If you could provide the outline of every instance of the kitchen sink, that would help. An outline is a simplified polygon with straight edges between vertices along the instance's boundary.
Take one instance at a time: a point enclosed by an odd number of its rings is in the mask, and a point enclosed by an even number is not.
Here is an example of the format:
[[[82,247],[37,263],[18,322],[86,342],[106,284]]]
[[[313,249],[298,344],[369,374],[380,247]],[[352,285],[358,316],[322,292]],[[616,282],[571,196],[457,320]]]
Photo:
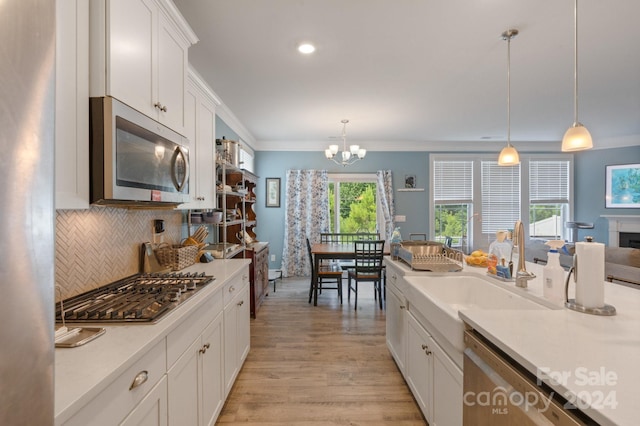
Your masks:
[[[476,275],[457,275],[427,276],[409,276],[405,277],[410,284],[406,290],[410,304],[409,311],[417,311],[426,319],[461,353],[464,349],[463,336],[464,326],[457,311],[471,309],[500,310],[537,310],[554,309],[543,301],[537,301],[520,295],[496,283],[492,282],[490,278],[485,279]]]

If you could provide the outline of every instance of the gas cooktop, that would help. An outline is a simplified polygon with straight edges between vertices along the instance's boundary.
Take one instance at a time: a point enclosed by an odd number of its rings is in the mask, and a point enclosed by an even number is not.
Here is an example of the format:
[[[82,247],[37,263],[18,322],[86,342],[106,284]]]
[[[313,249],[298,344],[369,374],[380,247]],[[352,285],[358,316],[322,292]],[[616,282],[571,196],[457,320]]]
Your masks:
[[[201,273],[171,273],[167,274],[136,274],[65,300],[56,305],[56,322],[62,323],[64,315],[64,323],[127,323],[131,322],[148,323],[155,323],[164,315],[186,300],[216,278]]]

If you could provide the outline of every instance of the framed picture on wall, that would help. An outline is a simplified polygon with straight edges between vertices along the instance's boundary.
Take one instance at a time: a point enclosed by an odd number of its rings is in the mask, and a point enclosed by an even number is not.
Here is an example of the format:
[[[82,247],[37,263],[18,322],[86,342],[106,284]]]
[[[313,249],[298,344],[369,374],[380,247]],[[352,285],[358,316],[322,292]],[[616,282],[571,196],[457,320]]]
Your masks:
[[[416,187],[416,175],[405,175],[405,183],[404,188],[411,189],[417,188]]]
[[[606,166],[606,175],[605,192],[606,208],[640,208],[640,164],[628,164],[624,165],[612,165]]]
[[[265,203],[266,207],[280,207],[280,178],[266,178],[266,198]]]

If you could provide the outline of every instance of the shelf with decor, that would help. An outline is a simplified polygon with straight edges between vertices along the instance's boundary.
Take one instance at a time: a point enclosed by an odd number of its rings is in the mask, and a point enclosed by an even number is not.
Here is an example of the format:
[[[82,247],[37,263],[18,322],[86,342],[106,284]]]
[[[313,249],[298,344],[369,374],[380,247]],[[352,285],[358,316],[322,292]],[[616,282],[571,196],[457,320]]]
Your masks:
[[[268,293],[268,258],[269,248],[267,242],[257,242],[255,230],[258,223],[257,216],[254,208],[256,201],[256,190],[258,177],[252,173],[219,158],[216,162],[216,176],[218,207],[222,212],[222,221],[217,224],[218,232],[218,242],[238,248],[225,253],[224,258],[243,257],[253,260],[250,267],[250,314],[255,318],[257,310]]]

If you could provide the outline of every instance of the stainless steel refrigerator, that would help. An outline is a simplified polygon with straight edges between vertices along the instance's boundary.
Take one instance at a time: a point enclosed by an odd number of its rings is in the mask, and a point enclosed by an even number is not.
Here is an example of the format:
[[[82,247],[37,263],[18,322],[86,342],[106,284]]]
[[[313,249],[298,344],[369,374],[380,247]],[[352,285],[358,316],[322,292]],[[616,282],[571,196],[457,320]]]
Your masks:
[[[55,0],[0,0],[0,276],[0,425],[53,425],[54,407],[54,346],[53,342],[54,316],[54,108],[55,48]]]

